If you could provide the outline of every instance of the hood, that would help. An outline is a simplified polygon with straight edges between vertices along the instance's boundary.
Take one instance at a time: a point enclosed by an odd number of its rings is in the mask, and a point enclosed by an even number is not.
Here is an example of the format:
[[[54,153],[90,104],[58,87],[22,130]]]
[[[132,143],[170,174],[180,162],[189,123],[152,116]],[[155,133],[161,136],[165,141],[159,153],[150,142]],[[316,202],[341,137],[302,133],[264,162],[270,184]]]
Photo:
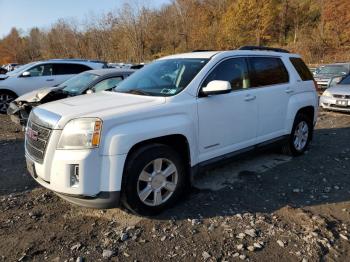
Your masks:
[[[83,95],[60,100],[44,104],[38,107],[39,108],[59,115],[61,119],[56,128],[59,129],[63,128],[66,122],[74,118],[85,117],[98,117],[103,120],[114,117],[121,114],[133,112],[140,113],[148,107],[151,107],[165,103],[166,97],[145,96],[113,92],[99,92],[99,93]]]
[[[57,90],[62,88],[59,87],[46,87],[48,88],[43,88],[36,90],[32,91],[21,96],[16,99],[15,101],[20,102],[18,101],[32,103],[36,102],[40,102],[44,97],[52,91]]]
[[[350,85],[337,85],[333,87],[327,89],[328,92],[332,94],[337,94],[350,95]]]

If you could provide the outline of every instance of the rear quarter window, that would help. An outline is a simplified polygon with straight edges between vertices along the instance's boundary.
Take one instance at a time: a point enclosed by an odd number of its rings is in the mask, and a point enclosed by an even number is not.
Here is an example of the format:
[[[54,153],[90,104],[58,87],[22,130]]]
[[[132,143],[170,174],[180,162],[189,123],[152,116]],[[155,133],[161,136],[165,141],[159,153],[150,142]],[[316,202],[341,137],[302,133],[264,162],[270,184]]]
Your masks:
[[[292,57],[290,58],[289,58],[292,64],[298,73],[300,77],[303,81],[306,81],[313,80],[313,76],[311,72],[307,66],[306,65],[301,58]]]
[[[63,64],[54,64],[53,67],[53,74],[56,75],[63,75],[78,74],[85,71],[90,70],[91,70],[91,68],[85,65],[79,64],[66,63],[68,64],[61,63]]]
[[[274,57],[250,57],[248,59],[250,67],[250,78],[252,87],[259,87],[272,85],[285,83],[289,83],[289,74],[280,58]]]

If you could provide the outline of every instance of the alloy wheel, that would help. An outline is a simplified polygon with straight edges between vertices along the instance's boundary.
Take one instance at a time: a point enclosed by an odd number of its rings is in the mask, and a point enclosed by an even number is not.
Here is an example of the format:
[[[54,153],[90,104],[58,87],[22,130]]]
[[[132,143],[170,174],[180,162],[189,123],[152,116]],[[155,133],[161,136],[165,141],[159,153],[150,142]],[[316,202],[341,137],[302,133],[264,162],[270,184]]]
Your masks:
[[[149,206],[158,206],[166,202],[173,194],[176,188],[178,181],[178,173],[177,169],[175,165],[171,160],[164,158],[157,158],[152,161],[145,166],[141,172],[138,179],[137,188],[137,192],[140,199],[143,203]]]
[[[307,143],[309,135],[309,129],[308,125],[305,121],[301,121],[297,126],[295,129],[294,134],[294,138],[293,143],[296,150],[301,151],[304,149]]]
[[[9,94],[1,93],[0,96],[0,113],[6,113],[10,103],[14,100],[14,97],[13,96]]]

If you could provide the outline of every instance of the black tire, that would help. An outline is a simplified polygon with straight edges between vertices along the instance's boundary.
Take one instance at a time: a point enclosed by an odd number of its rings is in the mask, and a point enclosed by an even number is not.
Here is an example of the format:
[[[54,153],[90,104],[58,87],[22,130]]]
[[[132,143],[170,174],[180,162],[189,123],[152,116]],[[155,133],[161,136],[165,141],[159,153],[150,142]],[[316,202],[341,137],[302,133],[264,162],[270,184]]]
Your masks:
[[[137,150],[128,158],[124,172],[122,185],[121,202],[127,209],[136,214],[144,216],[153,216],[174,205],[184,194],[189,183],[188,176],[186,171],[187,169],[182,159],[178,153],[170,147],[162,144],[151,144],[143,147]],[[153,192],[149,195],[149,199],[142,201],[139,195],[140,191],[140,183],[146,183],[149,187],[154,182],[148,182],[138,181],[142,171],[151,163],[156,159],[166,159],[175,165],[177,172],[177,181],[175,189],[171,194],[167,200],[159,205],[151,206],[146,204],[144,201],[155,201],[155,192]],[[161,166],[167,166],[162,162]],[[155,172],[154,169],[152,174]]]
[[[10,103],[18,97],[13,93],[5,90],[0,90],[0,114],[7,114],[7,110]]]
[[[285,144],[283,145],[282,150],[283,153],[289,155],[294,156],[298,156],[303,154],[306,150],[307,149],[312,137],[313,133],[313,126],[312,121],[309,117],[302,113],[298,113],[295,118],[291,132]],[[296,130],[301,123],[305,123],[308,129],[308,133],[305,145],[298,148],[294,143],[295,139],[295,134]]]

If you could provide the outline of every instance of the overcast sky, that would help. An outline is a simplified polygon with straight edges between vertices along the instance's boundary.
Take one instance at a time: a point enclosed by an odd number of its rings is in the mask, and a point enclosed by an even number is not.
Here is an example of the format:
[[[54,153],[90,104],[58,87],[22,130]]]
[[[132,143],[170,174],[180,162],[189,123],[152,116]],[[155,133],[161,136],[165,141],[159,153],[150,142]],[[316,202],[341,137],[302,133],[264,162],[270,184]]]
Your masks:
[[[89,14],[99,15],[106,12],[114,10],[121,7],[127,0],[0,0],[0,38],[1,38],[8,34],[13,26],[23,30],[24,34],[28,29],[33,27],[48,28],[60,18],[77,19],[81,21]],[[162,4],[170,2],[170,0],[134,0],[132,1],[142,3],[147,2],[147,5],[153,8],[159,8]]]

